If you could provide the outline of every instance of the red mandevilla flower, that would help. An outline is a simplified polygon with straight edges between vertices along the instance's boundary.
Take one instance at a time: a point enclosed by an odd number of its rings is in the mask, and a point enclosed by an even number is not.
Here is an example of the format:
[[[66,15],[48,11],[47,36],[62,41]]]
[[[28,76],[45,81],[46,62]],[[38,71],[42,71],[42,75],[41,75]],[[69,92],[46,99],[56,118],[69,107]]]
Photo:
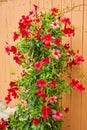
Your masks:
[[[52,40],[52,35],[50,34],[44,34],[44,37],[42,38],[42,42],[46,43],[46,44],[51,42]]]
[[[64,108],[64,112],[68,113],[69,111],[69,107],[65,107],[67,108]]]
[[[70,86],[73,87],[77,86],[79,82],[79,80],[72,79],[71,83],[70,81]]]
[[[41,62],[42,60],[42,64],[47,64],[51,61],[49,60],[51,59],[47,58],[42,57]]]
[[[75,34],[75,30],[72,28],[66,28],[66,27],[62,30],[64,33],[65,34],[70,37],[70,36],[74,36]]]
[[[63,23],[66,25],[64,26],[69,25],[71,24],[70,18],[68,18],[62,17],[62,23]]]
[[[61,40],[58,38],[57,37],[54,41],[55,45],[60,46],[60,44]]]
[[[56,13],[58,13],[58,9],[56,8],[52,8],[51,11],[54,16]]]
[[[6,102],[6,104],[9,104],[12,99],[11,96],[15,99],[18,98],[18,93],[17,95],[18,88],[18,84],[15,82],[11,81],[9,85],[10,85],[10,88],[8,90],[8,94],[5,98]]]
[[[7,126],[6,125],[6,121],[2,118],[1,117],[0,124],[0,130],[6,130]]]
[[[20,64],[21,62],[20,58],[16,55],[12,58],[14,59],[16,63]]]
[[[44,46],[49,49],[51,46],[51,44],[49,43],[45,43]]]
[[[66,50],[70,49],[70,44],[69,43],[65,43],[64,47]]]
[[[33,123],[37,126],[39,123],[39,119],[38,118],[34,118],[34,116],[32,119]]]
[[[12,58],[14,59],[16,63],[21,64],[21,61],[24,57],[24,55],[19,53],[20,52],[16,53],[14,57]]]
[[[14,34],[13,39],[14,41],[18,39],[19,35],[19,33],[18,35],[15,31]]]
[[[43,106],[42,109],[42,117],[44,120],[48,118],[51,110],[50,106]]]
[[[51,80],[50,82],[50,86],[53,88],[57,87],[56,86],[56,80]]]
[[[34,63],[34,68],[39,71],[42,69],[42,62],[38,62]]]
[[[37,80],[37,86],[40,87],[44,88],[46,85],[46,81],[44,80]]]
[[[6,104],[8,104],[12,101],[10,93],[5,97]]]
[[[11,47],[10,51],[14,53],[12,54],[16,54],[17,52],[17,48],[15,46],[11,46]]]
[[[80,92],[81,94],[85,89],[82,84],[78,84],[76,87],[76,90]]]
[[[48,97],[45,93],[43,94],[42,95],[42,101],[45,102],[46,102]]]
[[[35,9],[35,11],[37,11],[38,7],[39,6],[35,4],[33,5]]]
[[[70,86],[76,88],[76,90],[82,93],[85,89],[82,84],[80,84],[78,80],[72,79],[71,84],[70,82]]]
[[[74,63],[78,65],[82,63],[84,60],[83,56],[79,56],[77,54],[74,60]]]
[[[38,90],[36,93],[37,96],[43,96],[45,94],[43,90],[39,89]]]
[[[9,56],[10,54],[10,49],[9,45],[6,45],[5,47],[5,51]]]
[[[53,113],[52,117],[57,120],[60,120],[62,117],[62,113],[58,110],[59,111],[54,110]]]

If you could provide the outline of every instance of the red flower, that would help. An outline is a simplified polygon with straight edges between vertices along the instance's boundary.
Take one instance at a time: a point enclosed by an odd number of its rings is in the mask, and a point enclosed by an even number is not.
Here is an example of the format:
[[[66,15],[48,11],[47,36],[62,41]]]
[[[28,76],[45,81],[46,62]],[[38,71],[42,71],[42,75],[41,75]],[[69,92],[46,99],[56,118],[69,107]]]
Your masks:
[[[76,87],[78,85],[79,81],[74,79],[73,78],[70,84],[71,87]]]
[[[57,96],[53,96],[55,97],[50,97],[50,103],[56,103],[57,101]]]
[[[10,51],[14,53],[12,54],[16,54],[17,52],[17,48],[15,46],[11,46],[11,47]]]
[[[34,68],[39,71],[42,69],[42,62],[37,62],[34,64]]]
[[[50,86],[53,88],[57,87],[56,86],[56,80],[51,80],[50,82]]]
[[[44,120],[48,118],[49,115],[51,110],[50,106],[43,106],[42,109],[42,117]]]
[[[44,46],[49,49],[51,47],[50,43],[45,43]]]
[[[8,104],[12,101],[11,96],[9,93],[5,98],[6,104]]]
[[[70,25],[71,23],[70,18],[66,18],[64,17],[63,16],[62,21],[65,25],[66,27],[66,25]]]
[[[60,120],[62,117],[62,115],[58,109],[58,111],[54,110],[52,117],[57,120]]]
[[[10,49],[9,45],[6,45],[5,47],[5,51],[9,56],[10,54]]]
[[[64,112],[68,113],[69,112],[69,108],[67,106],[64,110]]]
[[[69,62],[68,61],[67,66],[68,66],[72,68],[72,65],[75,65],[74,60],[73,60]],[[70,56],[69,54],[68,56]]]
[[[21,63],[21,59],[25,58],[24,57],[24,55],[19,53],[20,52],[16,53],[16,55],[12,58],[14,59],[16,63],[20,64]]]
[[[22,38],[27,37],[29,37],[31,33],[26,29],[22,30],[21,29]]]
[[[68,43],[67,42],[64,46],[64,47],[67,51],[70,47],[70,44]]]
[[[53,15],[57,13],[58,13],[58,9],[56,8],[52,8],[51,11]]]
[[[66,27],[61,31],[65,32],[63,33],[67,35],[70,37],[70,36],[74,36],[75,32],[76,31],[72,28],[66,28]]]
[[[21,62],[20,58],[18,56],[14,56],[13,59],[14,59],[16,63],[20,64]]]
[[[71,83],[70,84],[71,87],[75,87],[76,89],[77,90],[82,93],[85,89],[82,84],[80,84],[78,80],[72,79]]]
[[[39,6],[35,4],[33,5],[35,9],[35,11],[37,11],[38,7]]]
[[[6,122],[3,118],[1,118],[0,123],[0,130],[6,130],[7,126],[6,125],[5,126]]]
[[[37,80],[37,86],[40,87],[44,88],[46,85],[46,81],[44,80]]]
[[[42,21],[38,18],[35,18],[33,21],[36,23],[38,23]]]
[[[14,41],[18,39],[19,35],[19,33],[18,35],[15,31],[14,34],[13,39]]]
[[[41,62],[42,60],[42,64],[47,64],[51,61],[49,60],[51,59],[47,58],[42,57]]]
[[[40,89],[38,89],[38,91],[36,93],[37,96],[43,96],[44,95],[44,91]]]
[[[39,123],[39,119],[38,118],[34,118],[34,116],[32,119],[33,123],[37,126]]]
[[[74,63],[78,65],[82,63],[84,60],[83,56],[80,56],[76,55],[74,62]]]
[[[54,41],[55,45],[60,46],[60,44],[61,40],[58,38],[57,37]]]
[[[82,84],[78,84],[76,87],[76,90],[80,92],[81,94],[85,89]]]
[[[15,99],[18,98],[17,89],[18,91],[18,84],[15,82],[11,81],[9,85],[10,85],[10,88],[8,90],[8,94],[6,98],[5,96],[6,104],[9,104],[10,103],[12,99],[11,96]]]
[[[44,93],[42,96],[42,101],[45,102],[46,102],[47,98],[47,95]]]
[[[44,37],[42,38],[42,42],[46,43],[46,44],[51,42],[52,40],[52,35],[50,34],[44,34]]]
[[[32,9],[29,13],[29,16],[33,17],[35,15],[35,11],[33,10]]]

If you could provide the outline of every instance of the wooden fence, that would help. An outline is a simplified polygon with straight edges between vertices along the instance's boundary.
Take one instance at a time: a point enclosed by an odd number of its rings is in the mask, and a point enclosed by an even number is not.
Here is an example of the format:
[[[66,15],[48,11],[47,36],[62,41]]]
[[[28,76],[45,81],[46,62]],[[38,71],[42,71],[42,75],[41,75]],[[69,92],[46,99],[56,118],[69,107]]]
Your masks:
[[[84,56],[85,60],[85,61],[81,67],[80,71],[78,71],[80,77],[82,76],[81,71],[85,74],[84,83],[85,88],[87,83],[86,77],[87,78],[87,33],[87,0],[7,0],[7,2],[2,1],[1,3],[0,1],[0,100],[3,100],[4,102],[4,97],[5,97],[7,93],[7,88],[10,86],[8,85],[11,79],[16,79],[14,78],[21,74],[20,73],[21,68],[12,60],[12,56],[8,56],[6,55],[4,50],[5,42],[8,41],[8,43],[12,44],[14,42],[12,41],[13,33],[11,33],[17,30],[17,21],[19,20],[20,16],[24,14],[28,14],[29,10],[33,8],[32,7],[34,3],[39,5],[40,7],[40,9],[45,10],[51,9],[53,7],[57,7],[63,9],[69,10],[65,15],[71,18],[72,19],[72,23],[76,26],[76,34],[74,38],[70,39],[65,39],[69,42],[71,42],[72,46],[75,50],[78,48],[79,48],[81,54]],[[87,130],[87,98],[87,88],[83,94],[79,94],[77,91],[73,92],[69,95],[63,95],[64,99],[62,103],[64,107],[69,107],[70,109],[69,113],[66,116],[64,126],[65,126],[64,130]],[[12,72],[16,72],[17,74],[16,76],[11,74]],[[75,76],[76,76],[75,72],[74,75]],[[13,105],[15,102],[14,100],[14,102]]]

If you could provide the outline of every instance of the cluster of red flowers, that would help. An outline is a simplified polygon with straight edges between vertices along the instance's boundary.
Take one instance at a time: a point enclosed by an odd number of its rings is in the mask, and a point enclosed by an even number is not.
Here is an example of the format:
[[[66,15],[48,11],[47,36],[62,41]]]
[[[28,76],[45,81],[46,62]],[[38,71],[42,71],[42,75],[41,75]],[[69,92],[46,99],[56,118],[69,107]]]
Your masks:
[[[6,104],[9,104],[12,99],[11,97],[15,98],[14,99],[18,98],[17,89],[18,91],[18,84],[15,82],[11,81],[9,85],[10,85],[10,88],[8,90],[8,94],[5,98],[6,102]]]
[[[42,113],[42,118],[45,120],[48,118],[51,112],[51,107],[49,106],[43,106],[41,111]],[[60,120],[62,117],[62,115],[60,111],[58,110],[59,111],[54,110],[53,113],[52,117],[57,120]],[[39,119],[38,118],[34,118],[33,116],[32,120],[35,125],[38,125],[39,123]]]
[[[78,49],[76,54],[74,51],[73,53],[71,49],[70,51],[70,44],[68,43],[67,42],[64,46],[64,48],[68,51],[67,55],[69,59],[69,63],[68,61],[67,66],[72,67],[74,65],[80,65],[83,61],[84,63],[84,60],[83,56],[78,55],[79,51]]]
[[[0,121],[0,129],[2,130],[6,130],[7,126],[6,125],[6,121],[2,118]]]
[[[76,88],[76,90],[82,93],[85,89],[82,84],[79,83],[79,80],[72,79],[71,84],[70,82],[70,86],[73,88]]]
[[[39,123],[39,119],[37,118],[32,118],[33,123],[37,126]]]
[[[51,61],[49,60],[51,59],[42,57],[41,61],[34,63],[34,68],[39,71],[42,69],[42,65],[46,65]]]
[[[63,17],[62,19],[61,17],[61,20],[64,25],[64,29],[61,31],[65,32],[63,33],[69,36],[70,38],[70,36],[74,36],[75,35],[75,31],[73,27],[67,27],[72,24],[71,23],[71,22],[69,18],[67,18]]]
[[[56,96],[52,97],[47,96],[44,91],[44,90],[41,89],[44,88],[47,84],[48,83],[44,80],[37,80],[37,83],[38,89],[36,93],[36,95],[42,97],[42,101],[44,102],[49,99],[49,102],[52,103],[57,102],[57,97]],[[49,84],[53,90],[56,86],[56,80],[51,80],[49,83]]]
[[[16,63],[20,64],[21,63],[21,59],[25,58],[23,57],[25,56],[16,50],[18,49],[14,46],[11,46],[11,48],[8,44],[5,46],[5,50],[8,55],[10,55],[11,51],[14,55],[13,59],[14,59]]]
[[[82,56],[77,55],[72,58],[74,59],[70,61],[67,65],[71,67],[73,66],[71,65],[80,65],[84,60],[83,56]]]

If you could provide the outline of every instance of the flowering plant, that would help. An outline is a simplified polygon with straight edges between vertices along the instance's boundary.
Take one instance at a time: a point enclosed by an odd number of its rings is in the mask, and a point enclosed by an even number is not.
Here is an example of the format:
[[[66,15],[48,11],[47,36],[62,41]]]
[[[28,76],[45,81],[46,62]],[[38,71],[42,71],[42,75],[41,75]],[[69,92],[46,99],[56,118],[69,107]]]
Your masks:
[[[63,37],[70,37],[75,35],[75,30],[69,18],[64,17],[61,13],[61,11],[56,8],[52,8],[49,12],[45,12],[45,13],[38,11],[38,6],[34,4],[34,10],[30,11],[28,15],[27,16],[23,15],[20,20],[18,24],[18,31],[14,33],[13,39],[14,41],[18,40],[15,45],[11,46],[7,44],[5,47],[5,50],[8,55],[13,54],[13,58],[19,65],[23,67],[23,72],[21,73],[21,77],[14,81],[9,82],[10,87],[8,90],[8,94],[5,99],[8,105],[13,98],[18,98],[18,105],[17,109],[15,113],[9,117],[8,122],[9,122],[7,128],[9,130],[24,130],[22,129],[29,130],[62,130],[63,116],[62,111],[68,112],[69,109],[67,108],[64,109],[62,105],[61,104],[62,96],[61,94],[65,93],[69,93],[74,89],[75,89],[80,92],[83,92],[84,88],[82,84],[77,79],[73,79],[69,74],[70,73],[66,74],[69,82],[62,75],[74,66],[79,65],[84,61],[84,58],[77,53],[75,53],[73,49],[72,50],[69,43],[63,43]],[[4,129],[6,128],[5,126]]]

